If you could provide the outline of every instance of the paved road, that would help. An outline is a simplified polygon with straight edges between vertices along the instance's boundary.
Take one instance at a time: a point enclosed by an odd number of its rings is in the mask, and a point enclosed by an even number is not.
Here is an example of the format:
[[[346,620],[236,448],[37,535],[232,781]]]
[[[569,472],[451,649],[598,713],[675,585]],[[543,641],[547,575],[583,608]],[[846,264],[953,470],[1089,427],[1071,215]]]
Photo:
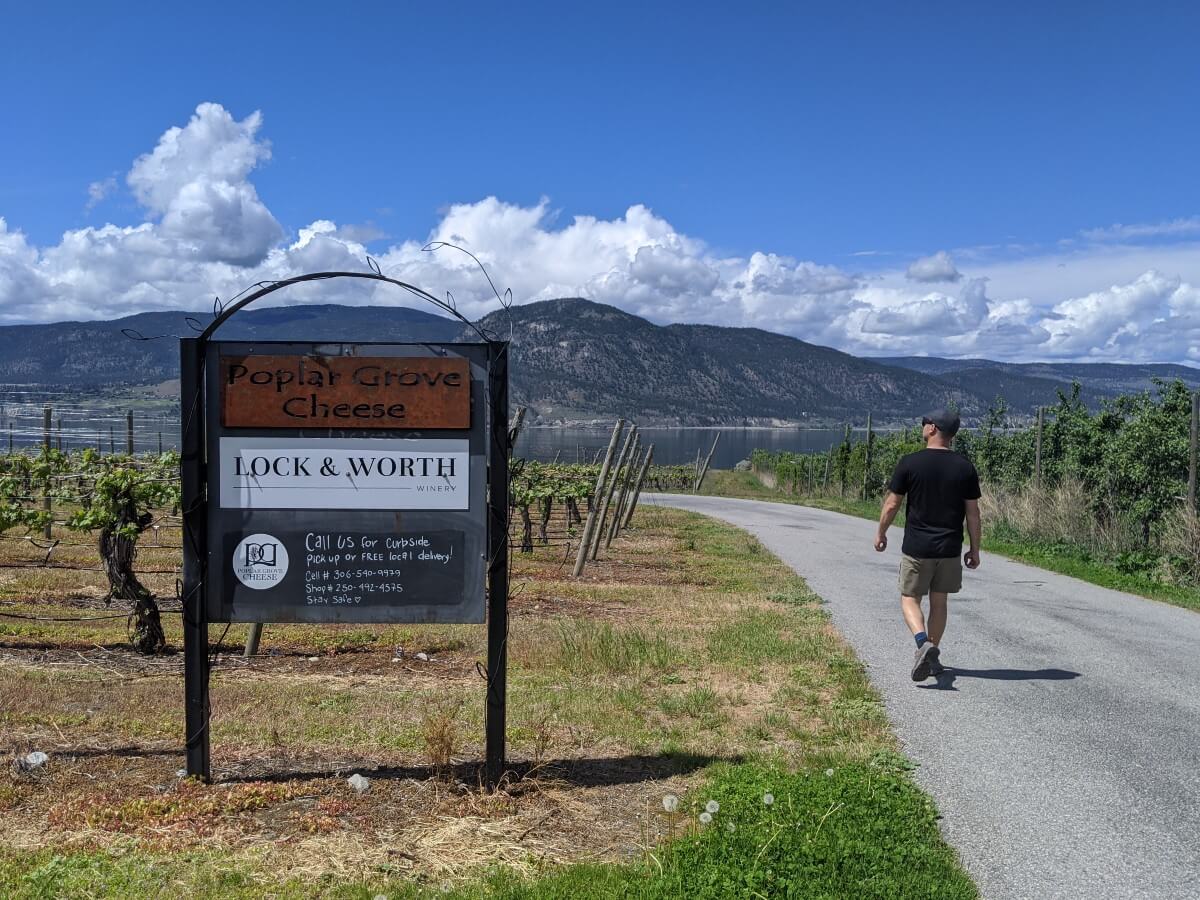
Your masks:
[[[938,801],[944,834],[989,900],[1073,898],[1200,898],[1200,615],[991,556],[984,551],[981,569],[965,573],[964,591],[952,599],[942,658],[950,674],[917,687],[909,678],[914,646],[899,614],[897,579],[901,532],[893,528],[889,550],[880,555],[871,548],[875,526],[866,520],[791,505],[703,497],[652,495],[642,501],[703,512],[748,530],[797,571],[826,602],[834,621],[866,666],[908,755],[919,763],[916,779]]]

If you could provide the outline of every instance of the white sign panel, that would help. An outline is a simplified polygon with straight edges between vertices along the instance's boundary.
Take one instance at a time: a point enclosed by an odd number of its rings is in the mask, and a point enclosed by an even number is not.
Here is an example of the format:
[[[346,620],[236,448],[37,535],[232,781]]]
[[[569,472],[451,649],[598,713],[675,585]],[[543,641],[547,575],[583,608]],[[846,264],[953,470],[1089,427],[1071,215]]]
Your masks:
[[[414,440],[224,437],[220,438],[220,495],[223,508],[271,509],[453,510],[469,509],[469,449],[468,440]]]

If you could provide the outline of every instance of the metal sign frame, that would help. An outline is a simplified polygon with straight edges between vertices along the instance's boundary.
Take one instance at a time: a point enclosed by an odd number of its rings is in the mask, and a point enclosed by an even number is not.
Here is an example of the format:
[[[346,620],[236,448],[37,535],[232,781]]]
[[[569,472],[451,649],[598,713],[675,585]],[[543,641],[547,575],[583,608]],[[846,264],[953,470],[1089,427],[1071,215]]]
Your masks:
[[[335,277],[365,278],[393,283],[442,307],[441,302],[416,288],[380,275],[361,273],[320,273],[268,284],[222,312],[199,337],[180,339],[181,403],[181,473],[183,536],[183,569],[182,586],[184,641],[185,742],[187,775],[211,781],[209,682],[211,667],[208,627],[220,598],[211,596],[214,578],[210,575],[210,518],[219,501],[216,473],[210,470],[214,434],[209,420],[213,410],[219,410],[220,397],[211,397],[215,381],[212,333],[236,311],[270,292],[297,282]],[[485,717],[485,781],[491,788],[500,782],[505,766],[506,688],[508,618],[509,433],[508,344],[482,333],[483,343],[440,345],[449,348],[476,348],[472,353],[486,369],[484,408],[472,412],[484,416],[485,469],[483,491],[487,529],[484,536],[486,591],[487,655]],[[288,343],[294,345],[338,343],[327,340]]]

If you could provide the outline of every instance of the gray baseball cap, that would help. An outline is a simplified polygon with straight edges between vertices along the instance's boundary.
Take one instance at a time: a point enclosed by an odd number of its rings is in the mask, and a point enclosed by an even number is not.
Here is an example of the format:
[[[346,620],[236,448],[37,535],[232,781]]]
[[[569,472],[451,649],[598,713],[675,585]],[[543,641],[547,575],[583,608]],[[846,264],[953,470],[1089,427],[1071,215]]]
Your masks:
[[[960,418],[957,412],[946,408],[938,408],[926,414],[922,419],[922,424],[932,424],[947,437],[953,437],[960,428],[961,424]]]

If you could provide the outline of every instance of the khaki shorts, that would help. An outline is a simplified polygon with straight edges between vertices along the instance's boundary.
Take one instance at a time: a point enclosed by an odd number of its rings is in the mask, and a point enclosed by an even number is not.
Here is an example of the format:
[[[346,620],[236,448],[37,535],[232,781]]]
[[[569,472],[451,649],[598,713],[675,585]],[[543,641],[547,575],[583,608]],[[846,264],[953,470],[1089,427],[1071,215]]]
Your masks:
[[[930,592],[945,593],[954,593],[960,591],[962,586],[962,561],[959,557],[918,559],[907,555],[902,555],[899,573],[899,585],[902,596],[921,598]]]

